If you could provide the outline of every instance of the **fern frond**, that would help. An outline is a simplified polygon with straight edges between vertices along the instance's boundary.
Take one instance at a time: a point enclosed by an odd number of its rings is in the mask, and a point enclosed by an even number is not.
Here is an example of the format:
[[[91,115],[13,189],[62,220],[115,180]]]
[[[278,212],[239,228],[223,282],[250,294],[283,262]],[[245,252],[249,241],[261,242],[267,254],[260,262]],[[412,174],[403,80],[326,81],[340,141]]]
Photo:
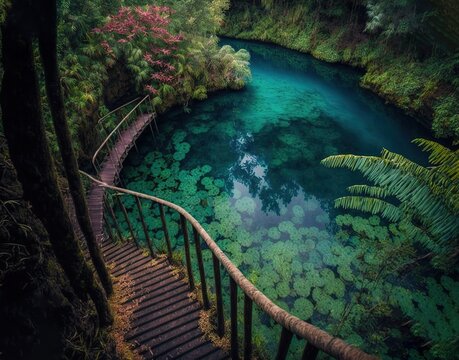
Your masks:
[[[459,150],[453,151],[442,145],[436,142],[424,139],[419,138],[412,141],[424,151],[430,152],[429,158],[429,162],[434,165],[437,165],[437,171],[441,172],[445,174],[449,177],[451,181],[459,181]]]
[[[356,195],[364,195],[375,198],[384,198],[390,195],[387,191],[387,190],[381,187],[376,186],[362,185],[355,185],[348,187],[348,189],[347,189],[351,194]]]
[[[381,157],[349,155],[341,155],[331,156],[322,160],[322,164],[331,168],[342,167],[361,172],[364,177],[375,186],[361,185],[352,186],[348,189],[352,195],[362,195],[345,197],[336,200],[334,205],[348,209],[359,210],[381,215],[391,221],[396,221],[407,218],[414,218],[419,226],[413,230],[413,235],[424,245],[439,252],[441,248],[450,248],[458,241],[459,227],[459,184],[455,180],[459,172],[456,152],[430,141],[419,139],[415,142],[431,152],[430,161],[438,166],[432,169],[426,168],[398,154],[383,149]],[[388,197],[393,197],[401,202],[398,207],[383,200]]]
[[[398,207],[383,200],[375,198],[356,196],[345,196],[347,197],[342,197],[335,200],[335,206],[340,207],[346,209],[357,210],[361,211],[368,212],[374,215],[380,215],[390,221],[395,222],[401,220],[401,213]]]
[[[381,158],[390,161],[392,166],[398,169],[412,174],[420,177],[423,176],[429,177],[429,170],[422,166],[414,162],[399,154],[390,151],[384,148],[381,153]]]

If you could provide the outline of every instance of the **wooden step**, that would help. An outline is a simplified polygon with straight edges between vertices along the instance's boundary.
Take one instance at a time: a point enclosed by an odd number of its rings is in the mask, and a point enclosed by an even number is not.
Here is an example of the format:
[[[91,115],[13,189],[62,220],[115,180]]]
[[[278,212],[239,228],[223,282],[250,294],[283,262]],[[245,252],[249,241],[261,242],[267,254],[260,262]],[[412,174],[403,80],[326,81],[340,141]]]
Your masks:
[[[106,237],[103,231],[103,210],[104,188],[94,185],[89,192],[88,200],[89,212],[93,230],[107,264],[113,264],[110,268],[111,275],[117,278],[126,274],[133,282],[133,295],[125,303],[137,302],[138,306],[134,309],[131,329],[125,337],[134,345],[136,351],[145,359],[214,359],[218,360],[228,358],[227,354],[212,345],[209,341],[204,339],[198,324],[199,314],[201,310],[199,303],[189,297],[189,289],[187,284],[176,276],[173,268],[166,257],[155,260],[145,254],[144,249],[138,249],[132,241],[120,244],[116,244]],[[106,158],[99,173],[99,178],[108,184],[112,185],[122,169],[122,161],[133,146],[135,140],[147,126],[151,119],[150,115],[146,114],[137,118],[130,127],[122,132],[117,142]],[[76,223],[73,217],[75,231],[79,231]]]

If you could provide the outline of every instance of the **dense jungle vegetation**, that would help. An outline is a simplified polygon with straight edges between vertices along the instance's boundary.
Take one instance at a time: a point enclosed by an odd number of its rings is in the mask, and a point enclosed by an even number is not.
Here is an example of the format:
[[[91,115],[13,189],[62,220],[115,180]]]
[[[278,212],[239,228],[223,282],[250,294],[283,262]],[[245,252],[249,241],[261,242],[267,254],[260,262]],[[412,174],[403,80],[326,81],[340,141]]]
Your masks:
[[[28,358],[115,358],[125,355],[116,329],[122,327],[123,317],[115,313],[115,324],[105,296],[113,294],[112,285],[99,253],[89,226],[87,208],[81,195],[83,190],[77,171],[77,160],[84,166],[104,136],[95,130],[98,119],[111,109],[142,93],[150,93],[159,112],[175,104],[185,107],[194,99],[204,100],[208,92],[228,88],[240,89],[250,76],[247,52],[218,47],[215,33],[228,6],[227,1],[166,1],[152,5],[145,2],[65,1],[53,2],[1,1],[3,79],[2,92],[2,156],[1,297],[1,355],[11,359]],[[90,249],[93,263],[104,289],[97,283],[83,257],[69,219],[61,193],[71,194]],[[8,138],[9,151],[5,147]]]
[[[398,1],[372,0],[321,1],[309,0],[287,1],[265,0],[245,2],[233,0],[231,9],[220,32],[228,36],[272,42],[293,49],[309,53],[318,58],[330,62],[342,62],[366,69],[361,81],[361,85],[376,92],[388,101],[430,123],[438,136],[458,139],[459,135],[458,57],[459,29],[457,19],[459,10],[455,0],[431,1],[404,0]]]
[[[91,228],[85,192],[89,189],[80,177],[79,168],[94,174],[90,159],[117,119],[108,120],[104,133],[97,122],[106,114],[133,99],[148,95],[161,123],[158,138],[141,138],[136,154],[129,154],[121,180],[127,188],[176,202],[191,212],[245,276],[280,307],[364,350],[385,358],[454,359],[459,352],[459,148],[459,6],[455,0],[92,0],[0,0],[1,41],[0,210],[0,359],[137,359],[123,337],[130,326],[123,305],[127,285],[111,277]],[[414,159],[404,153],[382,148],[380,155],[363,154],[358,146],[360,127],[350,120],[345,125],[336,123],[341,111],[324,112],[327,101],[301,87],[301,71],[313,71],[312,82],[321,76],[350,90],[355,76],[315,60],[350,65],[362,71],[359,84],[403,112],[387,111],[407,121],[420,121],[430,136],[413,139],[414,147],[425,155]],[[280,333],[272,319],[254,308],[256,356],[269,358]],[[147,207],[147,224],[131,219],[137,234],[148,228],[164,252],[162,224],[155,209]],[[133,199],[121,199],[128,213],[116,212],[108,226],[120,223],[120,237],[130,238],[131,224],[124,218],[137,210]],[[250,51],[224,43],[226,38],[261,41],[312,55],[313,60],[255,43],[245,43]],[[178,214],[166,214],[171,221],[170,236],[182,239]],[[273,83],[296,85],[297,99],[281,92]],[[208,248],[203,251],[207,272],[211,273],[212,255]],[[183,242],[174,239],[174,257],[180,260]],[[368,108],[386,111],[385,105],[372,99]],[[291,353],[300,357],[303,345],[293,342]],[[262,64],[251,69],[251,53]],[[289,76],[266,79],[276,71]],[[271,69],[266,61],[286,66]],[[84,242],[75,233],[77,222]],[[397,132],[382,137],[399,139]],[[229,289],[224,288],[226,307]],[[251,88],[252,76],[259,76]]]

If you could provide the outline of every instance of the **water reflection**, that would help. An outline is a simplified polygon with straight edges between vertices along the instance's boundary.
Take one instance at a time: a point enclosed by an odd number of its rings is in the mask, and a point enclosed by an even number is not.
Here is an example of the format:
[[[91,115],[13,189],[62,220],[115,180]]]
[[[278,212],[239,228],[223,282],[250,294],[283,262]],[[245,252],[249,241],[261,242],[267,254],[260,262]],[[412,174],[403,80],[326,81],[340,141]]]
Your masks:
[[[230,42],[235,46],[248,47],[252,55],[253,82],[240,92],[222,92],[194,105],[189,115],[176,108],[160,118],[160,135],[156,142],[147,134],[139,140],[139,153],[130,153],[122,174],[128,188],[150,193],[181,205],[200,221],[236,265],[268,296],[280,306],[328,330],[339,329],[340,335],[356,341],[369,336],[361,326],[364,316],[357,311],[343,327],[343,313],[355,295],[355,285],[364,275],[359,266],[364,253],[355,240],[336,232],[335,218],[339,211],[333,208],[333,200],[345,194],[346,187],[363,181],[358,175],[342,170],[331,170],[320,165],[320,160],[327,156],[340,153],[378,154],[383,146],[422,162],[422,155],[409,141],[427,134],[415,121],[384,105],[381,101],[358,86],[359,73],[345,67],[325,64],[306,56],[274,47],[250,43]],[[151,223],[147,225],[153,230],[158,241],[162,240],[161,224],[152,209]],[[181,241],[177,219],[172,217],[170,223],[171,238]],[[261,326],[258,332],[269,342],[274,333]],[[267,319],[257,312],[254,320],[267,325]],[[373,225],[378,232],[388,231],[375,220]],[[385,283],[371,291],[388,292]],[[211,263],[210,253],[204,252],[205,260]],[[134,209],[134,202],[125,207]]]

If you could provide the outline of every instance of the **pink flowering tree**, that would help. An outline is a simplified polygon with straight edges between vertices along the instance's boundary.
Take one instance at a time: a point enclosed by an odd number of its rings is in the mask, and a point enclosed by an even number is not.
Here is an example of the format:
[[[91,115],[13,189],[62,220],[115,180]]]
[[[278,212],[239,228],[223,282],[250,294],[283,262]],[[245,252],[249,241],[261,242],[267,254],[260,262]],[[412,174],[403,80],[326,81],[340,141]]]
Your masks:
[[[158,95],[160,89],[166,85],[173,87],[177,80],[174,62],[178,46],[182,39],[182,35],[174,35],[169,32],[168,28],[171,21],[170,17],[173,11],[168,7],[150,5],[145,7],[121,7],[117,14],[110,16],[109,20],[102,27],[96,28],[92,31],[101,36],[101,45],[109,56],[116,58],[125,55],[131,66],[137,73],[141,74],[142,84],[145,90],[154,95]]]

